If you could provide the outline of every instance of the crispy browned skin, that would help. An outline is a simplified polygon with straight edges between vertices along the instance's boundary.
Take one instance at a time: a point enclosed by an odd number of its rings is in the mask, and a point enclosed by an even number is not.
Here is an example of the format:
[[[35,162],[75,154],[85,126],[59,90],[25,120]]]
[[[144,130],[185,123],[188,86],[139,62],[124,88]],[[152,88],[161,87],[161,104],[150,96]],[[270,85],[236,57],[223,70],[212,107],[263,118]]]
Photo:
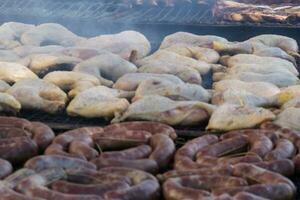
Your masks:
[[[242,178],[226,176],[214,175],[205,176],[205,175],[192,175],[188,176],[184,176],[175,178],[171,178],[166,181],[163,185],[163,190],[166,200],[197,199],[201,199],[205,197],[210,197],[210,190],[216,188],[240,186],[244,186],[248,185],[246,181]]]

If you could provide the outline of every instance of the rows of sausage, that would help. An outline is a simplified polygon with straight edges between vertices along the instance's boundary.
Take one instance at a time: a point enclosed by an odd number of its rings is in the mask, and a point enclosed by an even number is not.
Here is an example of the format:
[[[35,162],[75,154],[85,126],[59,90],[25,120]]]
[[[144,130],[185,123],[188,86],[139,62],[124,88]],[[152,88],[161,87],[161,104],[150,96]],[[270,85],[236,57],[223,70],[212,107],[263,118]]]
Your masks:
[[[189,141],[184,145],[176,150],[175,145],[176,133],[172,127],[154,122],[130,122],[118,123],[104,127],[87,127],[71,130],[57,135],[45,124],[38,122],[30,122],[24,119],[9,117],[0,117],[0,139],[0,200],[38,200],[45,199],[53,200],[57,199],[64,200],[105,200],[109,199],[128,200],[144,199],[149,200],[164,199],[168,200],[193,199],[235,200],[252,199],[256,200],[271,199],[294,199],[296,192],[296,187],[289,178],[300,172],[300,133],[281,127],[270,122],[263,123],[260,128],[231,131],[221,135],[207,134]]]

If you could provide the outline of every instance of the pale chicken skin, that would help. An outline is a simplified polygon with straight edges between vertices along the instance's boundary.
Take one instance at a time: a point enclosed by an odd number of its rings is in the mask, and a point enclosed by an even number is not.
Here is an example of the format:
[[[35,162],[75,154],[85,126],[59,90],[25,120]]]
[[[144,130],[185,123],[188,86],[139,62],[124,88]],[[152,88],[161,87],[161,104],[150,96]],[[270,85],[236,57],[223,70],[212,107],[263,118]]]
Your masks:
[[[52,45],[58,45],[66,47],[73,46],[74,46],[78,43],[83,40],[86,40],[83,38],[78,36],[63,26],[59,24],[53,23],[45,23],[37,26],[31,29],[30,29],[22,34],[21,39],[22,44],[27,45],[39,46]]]
[[[106,52],[86,60],[78,64],[74,67],[73,71],[78,72],[89,74],[93,75],[99,78],[103,85],[110,86],[112,85],[112,82],[114,82],[118,79],[125,74],[129,73],[133,73],[137,71],[137,67],[133,64],[124,59],[117,55],[109,52]],[[105,81],[102,80],[104,79]]]
[[[59,45],[54,45],[38,46],[28,45],[24,45],[14,48],[13,50],[18,56],[23,57],[30,56],[28,55],[35,54],[48,54],[58,52],[64,49],[64,47]]]
[[[40,79],[28,79],[17,82],[11,87],[6,92],[14,97],[18,101],[19,101],[23,109],[39,110],[42,111],[53,114],[58,112],[62,110],[65,106],[67,99],[67,95],[58,87],[53,84]]]
[[[136,51],[136,58],[142,58],[149,54],[151,50],[151,46],[150,43],[146,37],[142,34],[138,32],[134,31],[125,31],[115,34],[101,35],[91,38],[85,41],[80,42],[77,46],[80,47],[90,48],[94,48],[98,50],[105,50],[118,55],[127,60],[129,60],[130,57],[134,50],[135,53]]]
[[[0,112],[16,114],[17,113],[21,110],[21,106],[20,102],[15,99],[12,95],[5,93],[0,92]]]
[[[198,35],[186,32],[176,32],[165,37],[162,42],[160,46],[160,48],[166,48],[175,44],[189,44],[194,46],[205,47],[211,47],[213,41],[227,42],[228,41],[224,38],[218,36],[210,35]]]
[[[7,22],[9,23],[5,23],[0,26],[0,49],[12,49],[14,48],[22,45],[20,41],[20,38],[23,33],[35,27],[34,25],[21,23],[15,22]]]
[[[168,74],[164,74],[144,73],[128,73],[119,78],[114,85],[113,88],[122,90],[131,91],[135,91],[141,82],[147,80],[155,80],[173,83],[174,84],[183,84],[184,82],[176,76]]]
[[[9,62],[0,62],[0,80],[2,80],[8,83],[13,83],[26,79],[36,79],[39,77],[29,69],[23,65],[17,63]]]
[[[114,89],[108,88],[104,86],[98,86],[84,91],[75,96],[75,97],[70,103],[67,108],[67,113],[71,116],[80,116],[90,118],[103,117],[107,119],[110,119],[123,113],[128,107],[129,103],[125,97],[131,97],[133,93],[130,93]]]
[[[266,121],[275,119],[275,115],[270,111],[266,109],[247,105],[231,104],[223,104],[216,109],[212,114],[206,129],[212,131],[228,131],[241,129],[248,128],[252,128]]]
[[[217,63],[220,57],[220,56],[217,51],[213,50],[213,49],[195,46],[188,44],[176,44],[169,47],[165,48],[164,49],[164,50],[173,52],[183,56],[189,57],[198,60],[203,61],[209,63]]]
[[[300,131],[300,108],[294,107],[291,107],[284,109],[277,117],[274,123],[282,127],[292,129],[298,131]]]
[[[76,58],[74,57],[56,54],[33,54],[31,55],[26,57],[18,62],[22,64],[30,69],[35,73],[41,76],[45,75],[46,74],[50,71],[59,70],[72,70],[75,65],[81,62],[81,59]]]
[[[173,100],[180,101],[186,100],[207,102],[210,100],[210,96],[209,92],[199,85],[186,83],[182,84],[175,84],[167,81],[151,80],[145,80],[140,83],[135,93],[135,95],[132,101],[135,101],[145,96],[152,95],[158,95],[167,97]]]
[[[131,104],[125,112],[119,116],[117,116],[111,121],[114,123],[126,120],[142,120],[155,121],[172,125],[194,125],[202,123],[208,120],[212,112],[215,108],[214,106],[203,102],[195,101],[174,101],[168,98],[156,95],[152,95],[150,96],[146,96]]]
[[[238,80],[221,80],[223,81],[215,82],[213,85],[213,89],[217,92],[222,92],[228,89],[231,89],[239,91],[239,90],[243,90],[251,93],[257,96],[259,96],[269,98],[274,96],[275,95],[280,93],[280,89],[276,86],[270,83],[264,82],[245,82]]]
[[[300,85],[294,85],[292,86],[287,87],[285,88],[281,88],[283,89],[279,93],[274,96],[275,100],[276,101],[278,105],[282,105],[292,99],[298,96],[300,96]]]
[[[63,90],[68,92],[68,96],[71,98],[75,97],[77,94],[83,91],[99,85],[101,84],[99,80],[95,76],[78,72],[62,71],[56,71],[49,73],[42,79],[53,84],[57,86]]]

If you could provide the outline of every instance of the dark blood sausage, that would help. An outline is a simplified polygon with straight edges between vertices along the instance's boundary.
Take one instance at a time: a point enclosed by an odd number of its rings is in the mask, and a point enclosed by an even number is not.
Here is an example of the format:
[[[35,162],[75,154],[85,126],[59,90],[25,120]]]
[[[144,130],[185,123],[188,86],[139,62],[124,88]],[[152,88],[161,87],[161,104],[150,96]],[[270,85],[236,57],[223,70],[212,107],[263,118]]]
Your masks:
[[[155,134],[159,133],[161,134],[165,134],[174,139],[178,136],[177,135],[174,129],[171,127],[167,125],[161,123],[153,122],[141,122],[138,121],[134,122],[126,122],[115,124],[110,125],[105,127],[104,130],[106,132],[120,132],[128,130],[137,131],[145,131],[151,133],[152,135]]]
[[[76,168],[74,169],[79,168],[96,169],[96,166],[93,164],[80,159],[63,156],[57,155],[47,155],[43,156],[38,156],[31,159],[26,162],[24,166],[27,168],[32,169],[38,172],[48,168],[55,167],[59,167],[65,169]]]
[[[201,199],[206,197],[210,197],[210,190],[217,188],[229,187],[238,186],[244,186],[248,185],[244,179],[236,177],[227,176],[211,175],[207,176],[203,175],[192,175],[188,176],[184,176],[175,178],[171,178],[165,181],[163,185],[163,192],[166,200],[197,199]]]
[[[2,159],[0,159],[0,179],[2,179],[12,173],[13,169],[12,165],[7,161]]]
[[[293,157],[294,153],[295,155],[296,150],[293,144],[293,143],[286,139],[279,139],[276,144],[275,149],[266,154],[267,155],[263,158],[268,161],[273,160],[279,160]]]
[[[218,137],[214,135],[206,135],[201,137],[200,137],[187,142],[184,146],[177,150],[176,154],[175,155],[175,168],[178,169],[189,169],[198,168],[199,166],[194,160],[195,157],[198,151],[211,144],[218,142]]]

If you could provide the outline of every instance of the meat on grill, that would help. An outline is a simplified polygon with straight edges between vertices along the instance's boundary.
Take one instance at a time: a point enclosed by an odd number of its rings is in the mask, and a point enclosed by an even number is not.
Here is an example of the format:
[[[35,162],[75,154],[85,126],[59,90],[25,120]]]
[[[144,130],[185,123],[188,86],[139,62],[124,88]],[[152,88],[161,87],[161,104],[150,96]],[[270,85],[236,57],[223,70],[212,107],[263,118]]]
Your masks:
[[[47,75],[42,79],[53,84],[57,86],[68,93],[68,96],[71,98],[75,97],[77,94],[85,90],[92,88],[92,87],[100,85],[99,81],[95,76],[78,72],[62,71],[55,71],[47,74]]]
[[[229,104],[223,104],[216,109],[213,113],[206,128],[207,130],[220,131],[227,131],[240,129],[251,128],[256,126],[262,123],[262,122],[275,119],[275,115],[270,111],[263,108],[255,107],[247,105]]]
[[[144,120],[155,121],[165,123],[171,125],[194,125],[203,122],[207,121],[210,115],[215,108],[214,106],[203,102],[195,101],[174,101],[168,98],[156,95],[146,96],[131,104],[125,112],[120,116],[116,116],[112,121],[113,123],[122,121],[127,120]]]
[[[124,31],[117,34],[106,35],[102,35],[88,39],[88,40],[80,42],[78,45],[79,47],[90,48],[94,48],[101,51],[106,50],[110,52],[114,53],[122,57],[123,58],[128,60],[133,52],[135,52],[137,58],[141,58],[146,56],[150,51],[151,47],[150,43],[144,35],[138,32],[134,31]]]
[[[63,109],[65,105],[67,99],[67,95],[58,87],[53,84],[40,79],[26,79],[15,83],[12,87],[7,90],[7,93],[12,95],[17,100],[21,103],[22,108],[27,109],[39,110],[50,113],[55,113]]]
[[[111,86],[113,82],[114,82],[123,75],[129,73],[133,73],[137,71],[137,69],[135,65],[131,63],[117,55],[109,52],[105,52],[107,53],[102,53],[99,55],[86,60],[82,62],[75,66],[74,71],[93,75],[97,77],[98,77],[102,84],[107,86]]]
[[[172,46],[176,44],[185,44],[202,47],[211,47],[213,41],[227,42],[227,39],[218,36],[210,35],[198,35],[186,32],[176,32],[165,37],[162,42],[160,46],[161,50],[162,49]]]
[[[135,93],[113,89],[103,86],[98,86],[84,91],[75,96],[75,97],[70,103],[67,109],[68,114],[72,116],[80,116],[89,118],[96,117],[100,117],[111,118],[118,115],[126,110],[130,103],[125,99],[132,97]]]
[[[185,100],[198,101],[208,102],[210,100],[210,96],[209,92],[199,85],[186,83],[180,84],[175,84],[171,82],[162,80],[156,80],[152,79],[150,80],[146,80],[141,82],[138,87],[136,91],[134,96],[133,101],[135,101],[145,96],[152,95],[159,95],[167,97],[173,100],[177,100],[181,101]]]
[[[17,113],[21,110],[21,105],[12,95],[5,93],[0,92],[0,112],[16,114]]]
[[[183,84],[184,82],[176,76],[175,75],[167,74],[163,74],[145,73],[128,73],[119,78],[116,82],[113,87],[117,89],[129,91],[135,91],[141,82],[147,80],[151,80],[166,81],[175,84]]]

